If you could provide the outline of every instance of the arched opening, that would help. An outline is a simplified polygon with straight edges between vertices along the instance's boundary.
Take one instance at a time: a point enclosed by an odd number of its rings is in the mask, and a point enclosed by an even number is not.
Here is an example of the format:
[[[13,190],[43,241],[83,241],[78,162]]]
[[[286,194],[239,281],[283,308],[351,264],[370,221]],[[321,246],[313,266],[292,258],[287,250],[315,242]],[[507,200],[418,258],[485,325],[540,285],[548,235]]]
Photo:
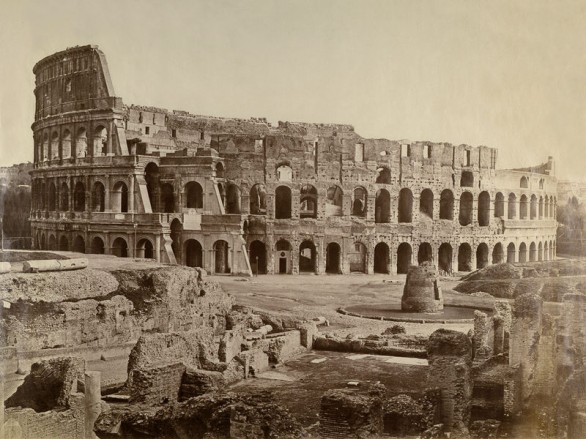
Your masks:
[[[159,210],[158,202],[157,201],[159,193],[159,168],[157,164],[153,162],[149,162],[145,168],[144,174],[147,187],[147,191],[152,210],[152,212],[158,212]]]
[[[231,271],[229,263],[229,247],[227,242],[223,240],[219,240],[214,243],[214,257],[215,263],[214,268],[214,272],[218,274],[223,274],[230,273]]]
[[[80,127],[77,132],[76,141],[76,157],[81,158],[86,157],[87,153],[87,133],[85,127]]]
[[[544,215],[544,201],[542,196],[540,196],[539,199],[538,215],[539,219],[542,219]]]
[[[397,274],[406,274],[411,264],[412,254],[412,250],[411,246],[407,243],[402,243],[398,246],[397,253]]]
[[[482,243],[477,247],[476,256],[476,267],[477,269],[481,269],[489,265],[489,251],[488,246],[486,243]]]
[[[41,234],[40,244],[40,248],[43,250],[46,250],[46,240],[44,232],[43,234]]]
[[[447,243],[442,243],[439,248],[438,253],[438,267],[441,272],[448,274],[452,274],[452,246]]]
[[[356,272],[367,273],[367,251],[366,247],[363,243],[359,242],[355,242],[352,251],[348,252],[348,256],[350,264],[350,272]]]
[[[220,162],[218,162],[215,167],[216,174],[216,178],[224,178],[225,174],[224,165]]]
[[[514,193],[510,193],[508,199],[508,207],[507,218],[511,220],[516,218],[516,196]]]
[[[474,183],[474,177],[472,172],[468,171],[464,171],[461,173],[460,186],[463,187],[473,187]]]
[[[467,243],[463,243],[459,245],[458,254],[458,272],[467,272],[472,270],[472,260],[471,262],[472,251],[470,245]]]
[[[254,215],[266,215],[266,189],[264,184],[256,184],[251,187],[250,193],[250,213]]]
[[[72,138],[71,133],[70,131],[66,129],[63,133],[61,142],[62,156],[63,160],[71,157],[71,144]]]
[[[115,239],[112,245],[112,254],[118,257],[123,257],[125,258],[129,256],[128,253],[128,246],[126,240],[120,237]]]
[[[307,240],[302,242],[300,246],[299,253],[299,272],[310,272],[315,273],[316,251],[314,243]]]
[[[375,223],[390,223],[390,204],[391,206],[390,196],[389,192],[385,189],[381,189],[376,192],[375,205]]]
[[[74,239],[73,244],[73,251],[75,252],[82,253],[86,253],[85,244],[85,242],[82,236],[79,235]]]
[[[527,262],[527,247],[525,243],[521,243],[519,247],[519,262]]]
[[[200,242],[194,239],[187,239],[184,245],[185,247],[185,265],[191,267],[203,267],[203,250]]]
[[[291,218],[291,189],[286,186],[278,186],[275,191],[275,219],[287,219]]]
[[[254,240],[250,245],[250,262],[253,269],[253,273],[260,274],[267,274],[267,253],[265,244],[258,240]]]
[[[68,185],[64,182],[61,184],[60,193],[60,210],[64,212],[69,210],[69,189]]]
[[[524,220],[528,218],[528,200],[527,196],[523,194],[521,197],[520,202],[520,220]]]
[[[69,245],[67,237],[64,235],[63,234],[60,238],[59,243],[59,250],[62,251],[68,251],[69,249]]]
[[[99,126],[95,128],[94,133],[94,147],[93,156],[102,156],[106,155],[107,151],[107,144],[108,132],[104,126],[99,125]]]
[[[334,216],[343,216],[343,193],[342,189],[338,186],[334,185],[327,189],[327,195],[325,209],[325,213],[327,217]]]
[[[548,242],[546,241],[543,246],[543,260],[545,260],[545,261],[549,260],[549,249]]]
[[[472,222],[473,200],[473,195],[469,192],[463,192],[460,198],[459,221],[460,225],[465,226],[470,225]]]
[[[440,198],[440,219],[453,220],[454,202],[454,197],[452,191],[448,189],[442,191]]]
[[[530,201],[530,219],[533,220],[537,218],[537,197],[534,195],[532,195]]]
[[[545,197],[544,208],[544,217],[547,218],[549,217],[549,197],[547,196]]]
[[[503,247],[501,243],[497,243],[494,247],[493,249],[492,256],[492,263],[495,264],[503,263],[504,261],[504,251]]]
[[[276,272],[280,274],[286,274],[291,272],[290,258],[291,250],[291,246],[289,242],[283,239],[277,241],[275,248],[277,253],[276,262]]]
[[[49,234],[49,241],[48,239],[49,245],[49,250],[57,250],[57,241],[55,235],[51,234],[50,236]]]
[[[51,160],[59,159],[59,134],[56,130],[52,133],[51,142],[51,150],[50,154]]]
[[[387,244],[383,242],[379,242],[374,249],[374,272],[376,273],[389,274],[390,252]]]
[[[376,183],[381,184],[391,184],[391,173],[389,168],[387,167],[381,167],[377,169],[377,173]]]
[[[516,250],[515,245],[514,243],[510,243],[507,247],[507,263],[512,263],[516,262]]]
[[[478,203],[478,220],[479,226],[489,226],[490,220],[490,196],[488,192],[484,191],[479,194]]]
[[[277,176],[277,180],[281,182],[291,182],[293,174],[290,166],[284,164],[279,166],[278,165],[276,172]]]
[[[48,161],[49,159],[49,137],[48,133],[44,133],[42,147],[42,161]]]
[[[239,187],[234,184],[229,183],[226,188],[226,195],[225,210],[226,214],[241,214],[241,196]]]
[[[154,259],[154,252],[153,245],[149,239],[142,239],[137,242],[136,256],[137,258]]]
[[[524,176],[520,178],[520,188],[528,188],[528,178]]]
[[[540,241],[538,245],[537,256],[537,260],[539,261],[543,261],[543,246],[541,242]]]
[[[529,247],[529,261],[533,262],[537,261],[537,247],[535,243],[536,242],[532,242]]]
[[[550,241],[549,244],[549,259],[551,260],[555,260],[555,256],[556,254],[554,245],[553,241]]]
[[[181,245],[182,239],[183,225],[179,219],[175,218],[171,223],[170,227],[171,231],[170,236],[172,241],[171,246],[176,259],[179,264],[182,260],[182,250]]]
[[[407,188],[402,188],[399,193],[398,208],[398,223],[412,223],[412,212],[413,196],[411,190]]]
[[[420,265],[424,262],[431,262],[433,259],[432,248],[430,243],[424,242],[419,245],[418,254],[418,264]]]
[[[422,218],[426,217],[433,220],[433,205],[434,199],[433,192],[429,189],[424,189],[420,195],[420,204],[419,208],[420,212]]]
[[[308,184],[306,184],[301,187],[300,196],[300,218],[317,218],[317,191],[315,187]]]
[[[366,189],[362,187],[356,187],[353,192],[352,215],[358,217],[362,217],[362,218],[366,217],[367,211],[367,201],[368,197]]]
[[[56,211],[56,187],[54,182],[50,182],[49,184],[48,203],[48,210],[51,211]]]
[[[105,252],[105,248],[104,241],[99,237],[94,237],[92,241],[91,248],[91,253],[94,254],[104,254]]]
[[[41,186],[41,190],[40,194],[41,200],[40,198],[41,204],[41,209],[44,210],[46,209],[47,202],[46,185],[44,181],[42,181]]]
[[[341,274],[340,259],[340,254],[341,252],[339,244],[335,242],[332,242],[327,245],[326,250],[326,272],[332,274]]]
[[[117,212],[128,212],[128,190],[127,186],[124,182],[120,181],[114,185],[111,196],[112,211]]]
[[[173,213],[175,210],[175,199],[174,188],[172,184],[168,183],[164,183],[161,187],[161,202],[164,213]]]
[[[82,182],[77,182],[75,186],[74,193],[74,211],[79,212],[83,212],[85,209],[85,187]]]
[[[92,194],[92,210],[95,212],[105,212],[105,190],[104,185],[100,182],[95,182],[93,187]]]
[[[505,213],[505,206],[504,195],[500,192],[498,192],[495,196],[494,217],[504,217]]]
[[[203,208],[203,190],[200,184],[194,181],[189,181],[185,186],[185,207],[189,209],[194,209]]]

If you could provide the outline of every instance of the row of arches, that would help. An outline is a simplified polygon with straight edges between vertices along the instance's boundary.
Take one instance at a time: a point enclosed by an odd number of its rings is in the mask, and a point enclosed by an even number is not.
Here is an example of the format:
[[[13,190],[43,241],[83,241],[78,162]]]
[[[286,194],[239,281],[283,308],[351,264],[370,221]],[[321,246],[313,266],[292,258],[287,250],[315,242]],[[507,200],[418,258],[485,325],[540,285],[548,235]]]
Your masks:
[[[44,132],[38,146],[38,156],[39,161],[44,161],[69,158],[73,156],[81,158],[88,156],[88,133],[85,127],[78,127],[77,132],[73,133],[67,128],[61,132],[55,130],[50,133]],[[104,125],[99,125],[94,128],[91,139],[93,148],[90,155],[98,156],[107,154],[108,131]]]
[[[59,237],[52,233],[38,232],[36,246],[39,250],[48,250],[71,251],[80,253],[101,254],[111,254],[120,257],[131,257],[153,259],[155,258],[153,242],[149,239],[143,238],[138,241],[133,255],[126,239],[122,237],[118,237],[113,240],[110,248],[107,248],[102,238],[97,236],[92,238],[87,247],[84,237],[80,235],[75,236],[71,241],[68,235],[63,234]]]

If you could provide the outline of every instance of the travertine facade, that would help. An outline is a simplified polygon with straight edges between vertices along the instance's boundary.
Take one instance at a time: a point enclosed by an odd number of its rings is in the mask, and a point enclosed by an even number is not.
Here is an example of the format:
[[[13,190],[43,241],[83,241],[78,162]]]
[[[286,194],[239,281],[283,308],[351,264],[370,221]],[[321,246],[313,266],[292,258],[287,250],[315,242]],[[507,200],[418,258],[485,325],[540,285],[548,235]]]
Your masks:
[[[242,120],[192,115],[186,112],[124,105],[114,92],[104,54],[92,45],[62,50],[38,62],[34,69],[36,77],[36,113],[33,125],[35,150],[31,222],[35,247],[153,258],[161,261],[202,267],[213,273],[291,273],[406,272],[409,264],[430,260],[442,271],[466,271],[501,261],[548,260],[555,256],[556,183],[553,160],[539,166],[520,170],[496,170],[497,150],[487,147],[361,138],[351,126],[279,122],[275,127],[263,119]]]

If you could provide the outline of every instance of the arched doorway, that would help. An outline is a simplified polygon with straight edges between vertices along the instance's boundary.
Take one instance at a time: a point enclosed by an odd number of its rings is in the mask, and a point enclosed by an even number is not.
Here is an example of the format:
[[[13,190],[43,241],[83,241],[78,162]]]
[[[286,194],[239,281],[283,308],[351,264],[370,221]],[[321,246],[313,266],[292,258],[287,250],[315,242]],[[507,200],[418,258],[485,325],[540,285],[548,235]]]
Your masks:
[[[504,251],[503,247],[501,243],[497,243],[494,247],[493,249],[492,256],[492,263],[495,264],[503,263],[504,261]]]
[[[379,184],[390,184],[391,182],[391,172],[389,168],[384,166],[382,167],[377,169],[377,173],[376,183]]]
[[[469,192],[463,192],[460,198],[459,217],[459,221],[460,225],[465,226],[470,225],[472,222],[473,198],[472,194]]]
[[[175,199],[174,188],[172,184],[168,183],[164,183],[161,187],[161,201],[164,213],[173,213],[175,210]]]
[[[153,162],[149,162],[145,168],[144,174],[146,182],[148,195],[152,210],[152,212],[159,212],[159,207],[157,202],[159,186],[159,168],[157,164]]]
[[[91,248],[91,253],[94,254],[104,254],[105,252],[105,248],[104,241],[99,237],[94,237],[92,241]]]
[[[402,243],[398,246],[397,253],[397,274],[406,274],[411,264],[412,254],[412,249],[410,244],[406,243]]]
[[[398,223],[412,223],[412,214],[413,196],[411,190],[407,188],[402,188],[399,193],[398,208]]]
[[[484,191],[480,193],[478,200],[478,222],[479,226],[489,226],[490,220],[490,196],[488,192]]]
[[[85,242],[82,236],[79,235],[74,239],[73,244],[73,251],[75,252],[82,253],[86,253],[85,244]]]
[[[275,191],[275,219],[286,219],[291,218],[291,189],[287,186],[278,186]]]
[[[55,235],[51,234],[49,237],[49,250],[57,250],[57,241]]]
[[[203,208],[203,190],[200,184],[194,181],[189,181],[185,186],[185,208],[192,209]]]
[[[440,271],[448,274],[452,274],[452,262],[453,254],[452,246],[447,243],[442,243],[438,250],[438,267]]]
[[[339,186],[335,185],[327,188],[327,193],[325,209],[325,216],[329,217],[332,216],[343,216],[343,191]]]
[[[454,197],[452,191],[448,189],[442,191],[440,198],[440,219],[453,220],[454,202]]]
[[[537,260],[537,247],[534,241],[530,244],[529,251],[529,261],[534,262]]]
[[[433,207],[434,199],[433,192],[429,189],[424,189],[420,195],[420,213],[422,218],[426,217],[433,220]]]
[[[287,274],[291,272],[291,247],[290,243],[286,240],[280,239],[276,244],[275,248],[277,253],[276,258],[276,264],[275,271],[280,274]]]
[[[300,218],[317,218],[317,191],[315,187],[308,184],[306,184],[301,187],[300,196]]]
[[[191,267],[203,267],[203,250],[200,242],[194,239],[188,239],[185,243],[185,265]]]
[[[226,195],[225,210],[226,214],[241,214],[241,195],[240,188],[234,184],[228,184],[226,188]]]
[[[476,267],[477,269],[481,269],[489,265],[489,252],[488,245],[485,243],[481,243],[478,247],[476,253]]]
[[[467,243],[463,243],[459,246],[458,253],[458,272],[465,272],[472,271],[472,260],[471,262],[472,251],[470,245]]]
[[[46,238],[44,233],[41,234],[40,243],[40,247],[42,250],[46,250]]]
[[[114,240],[112,244],[112,254],[118,257],[128,257],[128,246],[126,240],[123,238],[119,237]]]
[[[525,243],[524,242],[520,244],[519,249],[519,262],[527,262],[527,247]]]
[[[385,189],[381,189],[376,192],[375,205],[375,223],[390,223],[390,204],[391,204],[389,192]]]
[[[516,217],[516,204],[517,204],[516,200],[516,196],[514,193],[510,193],[508,199],[507,219],[515,219]]]
[[[79,212],[83,212],[85,209],[85,203],[86,199],[85,194],[85,187],[82,182],[77,182],[75,186],[74,193],[74,211]]]
[[[307,272],[315,273],[316,255],[316,249],[314,243],[307,240],[302,242],[300,246],[299,253],[299,272]]]
[[[332,274],[341,274],[340,259],[340,254],[341,252],[339,244],[335,242],[332,242],[327,245],[326,250],[326,272]]]
[[[350,272],[356,272],[367,273],[367,251],[366,247],[363,243],[359,242],[355,242],[352,251],[348,252],[348,254],[350,265]]]
[[[69,245],[67,237],[64,235],[63,234],[60,238],[59,243],[59,250],[62,251],[68,251],[69,249]]]
[[[353,192],[352,216],[361,217],[363,218],[366,217],[367,211],[367,205],[368,195],[366,189],[362,187],[356,187]]]
[[[154,258],[154,254],[153,245],[150,240],[146,239],[141,239],[139,242],[138,240],[136,257],[139,258],[153,259]]]
[[[267,274],[267,256],[266,247],[264,243],[258,240],[255,240],[250,244],[250,248],[249,252],[250,256],[250,265],[251,263],[253,273],[260,274]]]
[[[538,249],[537,260],[539,261],[543,261],[543,246],[541,242],[540,241],[538,245]]]
[[[527,196],[523,194],[521,197],[520,202],[520,219],[523,220],[528,219],[528,200]]]
[[[383,242],[379,242],[374,249],[374,272],[376,273],[389,274],[389,257],[390,253],[389,248],[387,244]]]
[[[420,265],[424,262],[430,262],[433,260],[432,249],[430,243],[424,242],[419,245],[418,254],[418,264]]]
[[[507,247],[507,263],[512,263],[516,262],[516,252],[515,245],[514,243],[510,243]]]
[[[499,192],[495,195],[494,210],[494,217],[504,217],[505,213],[505,206],[504,195],[500,192]]]
[[[120,181],[114,185],[111,196],[111,200],[112,210],[115,212],[128,212],[128,190],[127,186],[124,182]]]
[[[266,215],[266,189],[264,184],[256,184],[251,187],[250,193],[250,213],[254,215]]]
[[[60,195],[60,209],[63,213],[69,210],[69,189],[68,185],[65,182],[61,184]]]
[[[95,212],[105,212],[105,190],[104,185],[100,182],[95,182],[93,187],[92,202],[92,210]],[[75,195],[74,198],[75,201]]]
[[[227,242],[223,240],[219,240],[214,243],[214,256],[215,260],[214,271],[217,274],[225,274],[231,272],[229,261],[229,246]]]

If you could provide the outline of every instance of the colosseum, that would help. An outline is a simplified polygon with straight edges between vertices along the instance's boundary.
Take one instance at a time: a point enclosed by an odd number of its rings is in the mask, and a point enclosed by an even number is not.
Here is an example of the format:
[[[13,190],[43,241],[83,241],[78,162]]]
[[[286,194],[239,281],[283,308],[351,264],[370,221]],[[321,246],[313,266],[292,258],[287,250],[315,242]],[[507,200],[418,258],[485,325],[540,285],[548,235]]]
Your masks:
[[[280,122],[275,126],[260,117],[247,120],[193,115],[188,112],[125,104],[115,93],[105,56],[96,46],[73,47],[44,58],[35,65],[34,168],[31,172],[33,193],[31,223],[34,247],[140,258],[153,258],[160,262],[202,267],[211,273],[251,274],[350,273],[405,273],[409,265],[432,260],[443,272],[468,271],[493,263],[547,260],[556,257],[556,183],[554,162],[550,157],[544,164],[521,169],[497,170],[497,148],[444,143],[397,141],[361,138],[351,125]]]

